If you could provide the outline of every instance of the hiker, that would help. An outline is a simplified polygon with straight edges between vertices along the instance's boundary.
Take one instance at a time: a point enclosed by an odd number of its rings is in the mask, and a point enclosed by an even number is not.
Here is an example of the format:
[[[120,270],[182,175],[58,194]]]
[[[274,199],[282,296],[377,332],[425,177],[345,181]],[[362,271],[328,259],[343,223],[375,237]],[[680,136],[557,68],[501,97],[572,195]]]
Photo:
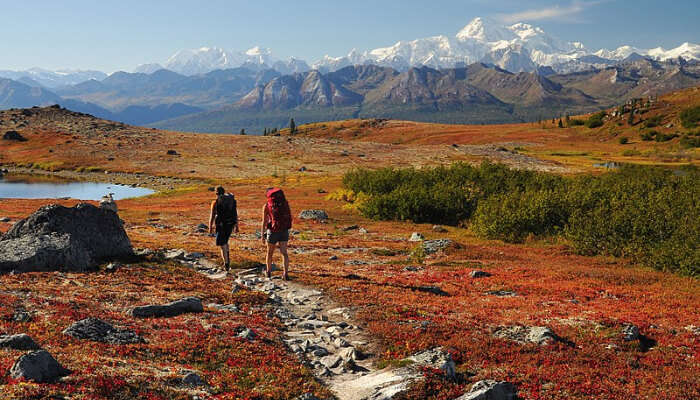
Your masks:
[[[289,238],[289,231],[292,225],[292,220],[290,208],[282,190],[278,188],[269,188],[266,193],[267,201],[263,208],[262,227],[261,232],[265,232],[262,236],[262,241],[267,244],[266,269],[266,277],[271,278],[271,261],[275,248],[279,248],[283,258],[284,271],[282,276],[284,280],[289,280],[289,259],[287,250],[287,246]]]
[[[237,208],[237,204],[234,195],[226,192],[222,186],[217,186],[216,191],[217,199],[212,202],[211,207],[211,214],[209,224],[209,230],[210,234],[216,232],[216,245],[220,247],[225,270],[228,271],[230,267],[229,247],[228,242],[232,232],[239,232]]]

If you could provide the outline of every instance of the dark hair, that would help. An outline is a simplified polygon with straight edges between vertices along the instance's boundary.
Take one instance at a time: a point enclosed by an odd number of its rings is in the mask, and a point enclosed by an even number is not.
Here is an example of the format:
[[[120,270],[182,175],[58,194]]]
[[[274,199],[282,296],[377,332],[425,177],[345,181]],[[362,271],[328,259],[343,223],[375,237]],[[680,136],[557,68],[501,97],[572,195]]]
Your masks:
[[[223,186],[217,186],[216,189],[216,193],[217,195],[221,195],[225,194],[225,188],[224,190]]]

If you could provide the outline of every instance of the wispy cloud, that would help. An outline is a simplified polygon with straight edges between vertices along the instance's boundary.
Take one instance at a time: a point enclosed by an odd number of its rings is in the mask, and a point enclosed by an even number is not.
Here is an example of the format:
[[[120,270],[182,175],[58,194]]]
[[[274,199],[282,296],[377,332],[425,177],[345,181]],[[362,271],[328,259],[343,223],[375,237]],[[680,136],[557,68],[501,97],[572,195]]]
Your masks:
[[[565,6],[556,5],[537,9],[533,9],[517,12],[497,15],[497,18],[503,22],[508,23],[512,23],[526,21],[534,21],[552,19],[561,19],[572,20],[579,14],[588,8],[589,8],[605,1],[602,0],[598,1],[589,1],[585,2],[581,1],[577,1]]]

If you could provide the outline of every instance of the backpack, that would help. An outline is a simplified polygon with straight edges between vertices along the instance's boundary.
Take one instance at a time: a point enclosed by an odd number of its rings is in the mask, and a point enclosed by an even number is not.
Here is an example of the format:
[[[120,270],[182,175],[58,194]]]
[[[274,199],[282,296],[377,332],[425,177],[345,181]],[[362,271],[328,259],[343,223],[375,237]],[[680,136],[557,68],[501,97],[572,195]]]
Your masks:
[[[287,230],[292,227],[292,220],[290,208],[282,190],[278,188],[268,190],[267,195],[267,201],[269,218],[268,229],[273,232],[279,232]]]
[[[237,211],[237,206],[235,198],[232,194],[228,193],[218,197],[216,203],[216,224],[220,226],[225,225],[232,225],[236,224],[238,220]]]

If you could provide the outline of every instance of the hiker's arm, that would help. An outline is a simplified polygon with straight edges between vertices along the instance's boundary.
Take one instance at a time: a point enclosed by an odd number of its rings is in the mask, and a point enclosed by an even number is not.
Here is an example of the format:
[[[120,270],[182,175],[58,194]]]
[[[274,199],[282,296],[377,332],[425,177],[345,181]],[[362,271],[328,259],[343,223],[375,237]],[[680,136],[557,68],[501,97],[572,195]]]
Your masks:
[[[214,231],[214,223],[216,215],[216,203],[214,200],[211,205],[211,210],[209,224],[209,233],[213,233]]]
[[[267,203],[263,208],[262,222],[261,231],[261,237],[264,244],[266,242],[265,233],[268,222]]]

